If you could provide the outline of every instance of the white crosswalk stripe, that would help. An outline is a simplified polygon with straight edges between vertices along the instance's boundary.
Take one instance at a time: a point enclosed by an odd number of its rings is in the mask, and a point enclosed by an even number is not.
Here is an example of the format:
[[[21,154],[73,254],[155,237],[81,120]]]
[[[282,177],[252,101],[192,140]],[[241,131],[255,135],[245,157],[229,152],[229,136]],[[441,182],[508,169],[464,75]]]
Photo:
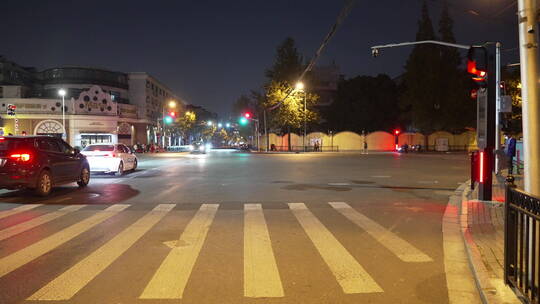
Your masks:
[[[140,296],[141,299],[178,299],[182,298],[186,286],[211,224],[219,206],[218,204],[203,204],[194,217],[187,226],[177,242],[182,246],[176,246],[172,249],[158,269]]]
[[[244,295],[247,297],[283,297],[284,294],[277,266],[271,244],[271,242],[261,204],[246,204],[244,208]]]
[[[39,241],[12,254],[0,259],[0,278],[20,267],[48,252],[72,239],[109,218],[115,215],[130,206],[128,205],[113,205],[104,210],[100,211],[86,219]]]
[[[407,242],[385,228],[349,206],[347,203],[341,202],[330,202],[329,204],[352,222],[367,232],[381,244],[388,249],[404,262],[429,262],[433,261],[430,257],[419,250]]]
[[[26,211],[42,206],[42,204],[27,204],[29,205],[24,205],[17,207],[8,210],[0,211],[0,219]]]
[[[366,271],[331,233],[307,208],[305,204],[301,203],[289,203],[289,207],[313,243],[341,286],[344,292],[349,294],[356,293],[370,293],[383,292],[382,288],[376,283]]]
[[[0,241],[21,233],[51,221],[75,211],[79,210],[87,205],[73,205],[64,207],[57,211],[51,212],[22,223],[9,227],[0,231]]]
[[[95,251],[90,255],[62,274],[44,287],[28,298],[30,300],[68,300],[72,297],[82,288],[117,259],[122,254],[128,249],[170,211],[176,205],[172,204],[161,204],[156,207],[105,244]]]
[[[104,271],[118,260],[144,236],[160,226],[163,218],[172,212],[176,204],[161,204],[148,211],[101,246],[92,252],[52,280],[47,282],[31,295],[27,300],[44,301],[63,301],[70,300],[93,281],[99,280]],[[147,281],[137,292],[140,299],[182,299],[191,276],[219,209],[220,204],[202,204],[186,226],[175,243],[154,273],[148,274]],[[288,267],[276,257],[268,225],[262,204],[243,204],[243,233],[243,249],[238,247],[239,255],[243,254],[243,296],[247,298],[269,298],[284,297],[287,292],[284,288],[281,277],[285,272],[280,274],[280,267]],[[344,294],[377,293],[384,292],[382,288],[360,263],[348,250],[304,203],[289,203],[286,212],[300,224],[301,230],[313,245],[305,248],[317,253],[333,275],[329,279],[336,280]],[[93,214],[80,221],[0,259],[0,279],[8,274],[73,239],[126,209],[131,205],[119,204],[110,206],[102,210],[95,210]],[[403,262],[409,263],[433,261],[429,256],[384,227],[367,217],[344,202],[328,202],[334,208],[326,210],[343,216],[368,234]],[[16,241],[20,234],[40,226],[51,225],[54,220],[60,220],[75,212],[89,212],[81,210],[88,205],[74,205],[63,207],[9,227],[0,231],[0,244]],[[41,204],[19,206],[4,212],[5,217],[36,208]]]

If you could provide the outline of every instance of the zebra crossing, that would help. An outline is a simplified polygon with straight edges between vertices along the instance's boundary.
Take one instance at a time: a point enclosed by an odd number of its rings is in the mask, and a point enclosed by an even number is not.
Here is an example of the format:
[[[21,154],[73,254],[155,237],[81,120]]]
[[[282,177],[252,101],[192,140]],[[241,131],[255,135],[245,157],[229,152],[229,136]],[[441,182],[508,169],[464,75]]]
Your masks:
[[[7,226],[2,225],[2,221],[45,206],[39,204],[18,206],[0,212],[0,280],[63,245],[72,241],[82,234],[103,225],[114,225],[114,219],[131,210],[134,206],[123,204],[109,205],[97,210],[93,209],[88,213],[88,205],[47,206],[47,212]],[[96,279],[146,235],[151,233],[168,216],[178,211],[178,204],[160,204],[149,210],[144,210],[137,218],[100,246],[72,263],[58,275],[34,291],[25,299],[33,301],[65,301],[70,300]],[[138,300],[182,299],[192,276],[216,216],[221,212],[227,212],[217,204],[201,204],[178,235],[176,242],[145,283],[145,287],[138,292]],[[243,249],[239,247],[239,254],[243,254],[243,269],[238,272],[243,281],[243,296],[247,298],[281,298],[287,296],[288,290],[284,287],[281,267],[286,267],[277,258],[269,227],[262,204],[246,203],[241,211],[243,215]],[[291,214],[313,246],[344,294],[358,294],[383,293],[384,289],[376,277],[372,277],[362,264],[361,257],[353,255],[350,251],[305,203],[288,203],[286,212]],[[434,262],[431,257],[400,237],[344,202],[328,202],[329,209],[364,231],[404,263],[425,263]],[[5,243],[15,240],[23,234],[85,211],[84,218],[13,252],[6,252]]]

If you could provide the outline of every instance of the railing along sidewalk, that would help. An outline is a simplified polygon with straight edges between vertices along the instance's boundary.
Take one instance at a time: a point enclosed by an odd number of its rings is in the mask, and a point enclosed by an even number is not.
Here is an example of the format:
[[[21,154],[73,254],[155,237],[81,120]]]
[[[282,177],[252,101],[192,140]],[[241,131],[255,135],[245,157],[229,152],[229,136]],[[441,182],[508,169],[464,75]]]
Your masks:
[[[509,176],[507,179],[506,192],[505,215],[504,256],[504,273],[505,283],[510,286],[523,301],[527,303],[540,303],[540,295],[539,291],[540,273],[539,269],[540,261],[539,239],[540,233],[540,198],[516,188],[513,177]]]

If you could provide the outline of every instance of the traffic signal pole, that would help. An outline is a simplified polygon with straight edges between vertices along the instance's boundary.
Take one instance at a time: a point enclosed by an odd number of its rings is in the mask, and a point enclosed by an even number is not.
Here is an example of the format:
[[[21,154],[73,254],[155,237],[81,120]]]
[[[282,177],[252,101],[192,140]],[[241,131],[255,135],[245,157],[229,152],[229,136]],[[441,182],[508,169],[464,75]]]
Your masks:
[[[519,45],[520,50],[521,76],[522,87],[521,91],[522,97],[522,111],[523,131],[524,153],[524,190],[534,195],[540,195],[540,163],[537,158],[540,157],[540,128],[538,127],[540,123],[540,91],[538,87],[539,72],[538,43],[538,8],[536,0],[518,0]]]
[[[501,132],[500,117],[501,95],[501,59],[500,57],[501,43],[497,41],[496,46],[496,92],[495,90],[496,101],[495,132],[495,148],[496,150],[500,149],[501,145]],[[498,157],[495,157],[495,173],[499,174],[500,168],[500,161]]]
[[[480,167],[482,177],[479,183],[479,199],[488,201],[492,200],[492,180],[493,176],[492,171],[495,164],[494,157],[494,151],[496,139],[496,127],[495,123],[496,117],[496,92],[500,90],[497,86],[497,76],[493,77],[495,73],[497,65],[493,51],[487,51],[487,95],[485,125],[485,130],[486,134],[485,139],[485,144],[480,151],[482,156]]]

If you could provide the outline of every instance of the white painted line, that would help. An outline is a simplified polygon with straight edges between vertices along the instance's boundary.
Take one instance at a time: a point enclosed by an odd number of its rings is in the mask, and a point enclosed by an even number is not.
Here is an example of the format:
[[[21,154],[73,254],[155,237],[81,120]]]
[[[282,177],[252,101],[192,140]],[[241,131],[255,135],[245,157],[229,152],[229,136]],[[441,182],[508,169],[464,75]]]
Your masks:
[[[328,266],[345,293],[349,294],[358,293],[368,293],[383,292],[382,288],[375,282],[365,270],[331,233],[307,208],[304,203],[289,203],[288,205],[308,236],[311,240]]]
[[[284,293],[273,251],[269,234],[263,212],[261,204],[244,204],[244,215],[244,296],[257,298],[260,297],[283,297]]]
[[[438,184],[438,181],[418,181],[418,183],[423,184]]]
[[[141,299],[181,299],[186,286],[211,224],[220,204],[203,204],[194,217],[186,227],[178,242],[181,246],[177,245],[172,249],[160,266],[143,292],[140,296]]]
[[[171,210],[176,206],[173,204],[160,204],[117,235],[98,249],[49,283],[28,298],[28,300],[55,301],[70,299],[85,286],[109,266],[157,223]]]
[[[113,216],[125,209],[129,207],[129,205],[118,204],[111,206],[104,210],[100,211],[93,215],[73,225],[35,243],[10,255],[0,259],[0,278],[20,267],[61,245],[69,241],[84,232]]]
[[[56,211],[48,213],[43,215],[21,223],[16,225],[12,226],[0,231],[0,241],[29,230],[38,226],[46,223],[65,215],[78,210],[86,206],[87,205],[70,205],[72,206],[67,206]]]
[[[44,204],[29,204],[25,205],[22,205],[18,207],[0,212],[0,219],[3,218],[19,213],[26,211],[42,206]]]
[[[442,222],[444,261],[444,270],[446,278],[449,300],[450,304],[466,303],[477,304],[482,303],[479,293],[472,274],[467,256],[464,242],[462,237],[459,216],[459,206],[456,205],[462,202],[456,196],[452,196],[446,208]],[[451,201],[458,200],[453,204]],[[463,188],[465,184],[459,187]]]
[[[384,175],[375,175],[370,177],[374,178],[389,178],[392,176]]]
[[[328,185],[333,186],[347,186],[351,184],[347,183],[328,183]]]
[[[430,257],[393,233],[343,202],[330,202],[329,204],[340,213],[352,222],[367,232],[382,245],[384,246],[404,262],[429,262],[433,261]]]

